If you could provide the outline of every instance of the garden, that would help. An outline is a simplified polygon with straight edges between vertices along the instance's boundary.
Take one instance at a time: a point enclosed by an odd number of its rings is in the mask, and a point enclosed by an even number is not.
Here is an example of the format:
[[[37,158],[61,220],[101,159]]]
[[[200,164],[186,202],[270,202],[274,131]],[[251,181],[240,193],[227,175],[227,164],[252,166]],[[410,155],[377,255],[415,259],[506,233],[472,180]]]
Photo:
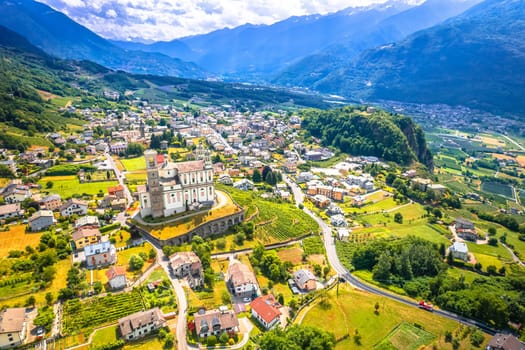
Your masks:
[[[106,296],[98,298],[93,298],[83,301],[76,299],[69,300],[64,303],[63,310],[63,330],[65,334],[74,334],[82,332],[86,335],[90,334],[95,328],[115,322],[120,318],[139,311],[145,308],[142,296],[139,291],[132,291],[128,293],[109,294]]]

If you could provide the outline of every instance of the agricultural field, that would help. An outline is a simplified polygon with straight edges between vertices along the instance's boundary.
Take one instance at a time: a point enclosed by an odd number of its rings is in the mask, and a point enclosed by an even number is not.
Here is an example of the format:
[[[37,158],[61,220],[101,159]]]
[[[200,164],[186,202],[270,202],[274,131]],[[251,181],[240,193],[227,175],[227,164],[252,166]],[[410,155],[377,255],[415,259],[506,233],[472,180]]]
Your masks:
[[[280,203],[277,206],[275,202],[261,198],[255,192],[238,190],[232,187],[221,186],[217,186],[229,193],[235,201],[245,209],[247,219],[251,217],[256,226],[255,233],[255,237],[264,244],[268,244],[280,241],[283,241],[306,234],[319,232],[318,224],[309,216],[293,204],[289,203]]]
[[[461,164],[455,159],[451,157],[442,155],[439,155],[434,158],[436,166],[440,167],[441,168],[446,168],[454,170],[458,172],[461,172],[462,168]]]
[[[126,179],[130,182],[134,182],[144,184],[146,183],[147,175],[148,174],[144,171],[136,171],[134,172],[127,172],[125,175]]]
[[[295,247],[291,247],[278,250],[277,254],[281,261],[285,262],[287,261],[291,263],[293,265],[298,265],[302,263],[302,259],[303,251],[302,249],[296,246]]]
[[[104,297],[94,298],[84,301],[77,299],[69,300],[64,303],[63,310],[63,331],[67,334],[74,334],[82,332],[86,335],[90,334],[94,328],[113,323],[122,317],[140,311],[144,308],[142,297],[138,291],[133,291],[128,293],[110,294]]]
[[[77,177],[73,175],[69,176],[48,176],[41,178],[38,182],[44,189],[47,182],[52,181],[54,186],[50,189],[45,189],[50,193],[55,193],[60,195],[64,199],[70,198],[74,195],[85,194],[93,196],[100,192],[107,193],[107,188],[118,184],[118,181],[107,181],[87,183],[80,183]]]
[[[66,276],[71,264],[69,259],[59,260],[53,266],[56,272],[54,277],[49,286],[41,290],[39,285],[35,284],[30,273],[19,273],[15,275],[3,278],[0,282],[0,307],[11,307],[24,305],[28,297],[31,295],[35,297],[36,305],[45,305],[45,294],[49,292],[56,296],[59,290],[66,286]],[[24,245],[21,240],[13,239],[13,245],[8,251],[13,250],[24,250],[27,245],[35,248],[38,244],[41,234],[27,234],[31,237],[38,237],[37,243],[32,242],[28,242]],[[9,268],[11,263],[6,259],[1,259],[0,264],[1,268]],[[7,250],[4,255],[0,256],[6,257],[8,253]]]
[[[426,311],[411,307],[386,298],[355,290],[346,284],[339,285],[338,294],[335,288],[328,292],[326,302],[317,303],[307,313],[301,323],[306,325],[315,326],[334,333],[337,339],[341,339],[336,345],[336,349],[372,349],[382,342],[399,340],[406,330],[412,330],[412,327],[403,328],[398,336],[395,331],[403,323],[413,326],[425,332],[427,336],[420,335],[407,338],[407,343],[401,344],[393,349],[417,349],[416,344],[425,340],[424,345],[431,345],[435,344],[438,349],[452,349],[452,343],[445,343],[444,332],[449,331],[455,334],[462,326],[458,323]],[[459,349],[474,349],[468,338],[459,339]],[[355,343],[354,338],[356,331],[360,338],[360,345]],[[379,306],[378,313],[374,313],[376,302]],[[346,335],[350,336],[345,339],[341,338]],[[484,345],[489,337],[486,335]]]
[[[305,254],[309,255],[314,254],[324,254],[325,250],[323,242],[319,236],[312,236],[314,237],[309,237],[302,240],[302,247],[305,253]]]
[[[5,231],[0,231],[0,257],[6,257],[9,251],[14,250],[19,250],[23,251],[26,246],[36,247],[39,244],[42,233],[37,232],[35,233],[30,232],[26,233],[27,225],[12,225],[3,226],[8,229]]]
[[[126,171],[131,172],[135,171],[144,170],[146,169],[146,162],[144,156],[140,156],[142,157],[128,158],[120,158],[120,161],[126,170]]]
[[[483,182],[481,186],[481,188],[483,191],[488,193],[497,195],[514,200],[514,193],[511,186],[497,182]]]

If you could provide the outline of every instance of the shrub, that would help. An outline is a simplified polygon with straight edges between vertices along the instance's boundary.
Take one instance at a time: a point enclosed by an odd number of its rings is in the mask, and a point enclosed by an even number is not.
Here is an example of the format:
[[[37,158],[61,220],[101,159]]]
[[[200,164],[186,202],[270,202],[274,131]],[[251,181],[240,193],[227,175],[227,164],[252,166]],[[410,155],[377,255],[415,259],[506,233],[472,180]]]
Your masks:
[[[129,260],[129,265],[130,269],[134,271],[142,269],[142,268],[144,265],[144,261],[141,257],[136,255],[132,255]]]
[[[478,347],[483,343],[484,339],[484,337],[483,332],[478,329],[475,329],[470,335],[470,341],[472,345]]]
[[[228,334],[225,332],[224,332],[220,335],[219,340],[219,342],[223,344],[226,344],[228,342],[229,338]]]
[[[216,345],[217,343],[217,337],[214,335],[210,335],[212,336],[207,337],[206,342],[208,346],[212,346],[212,347]]]
[[[101,228],[100,227],[100,232],[103,233],[114,230],[120,227],[121,225],[121,223],[119,222],[115,222],[115,223],[105,226]]]

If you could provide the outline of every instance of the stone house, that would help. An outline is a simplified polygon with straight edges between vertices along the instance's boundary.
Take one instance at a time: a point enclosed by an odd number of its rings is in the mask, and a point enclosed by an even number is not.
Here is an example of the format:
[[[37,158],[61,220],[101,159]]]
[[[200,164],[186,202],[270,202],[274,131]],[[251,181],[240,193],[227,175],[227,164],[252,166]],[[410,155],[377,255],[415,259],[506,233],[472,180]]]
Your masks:
[[[141,338],[165,326],[165,320],[159,308],[157,307],[152,309],[138,312],[122,318],[118,320],[120,335],[127,341]]]
[[[28,223],[31,231],[42,231],[55,224],[56,222],[52,211],[48,210],[39,210],[32,215],[28,220]]]

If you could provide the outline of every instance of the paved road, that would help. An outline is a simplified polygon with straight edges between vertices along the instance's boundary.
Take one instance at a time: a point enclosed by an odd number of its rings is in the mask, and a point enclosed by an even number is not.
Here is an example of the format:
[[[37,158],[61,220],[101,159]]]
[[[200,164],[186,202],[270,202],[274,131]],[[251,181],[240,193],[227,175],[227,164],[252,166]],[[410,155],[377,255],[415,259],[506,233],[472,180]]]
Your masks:
[[[197,349],[189,346],[186,336],[186,322],[188,305],[185,292],[180,281],[172,276],[169,266],[169,261],[164,256],[162,249],[154,241],[149,241],[155,249],[157,253],[157,262],[165,271],[169,277],[177,298],[178,314],[175,337],[177,341],[177,350]]]
[[[130,206],[133,202],[133,198],[127,186],[124,182],[125,178],[124,174],[120,172],[120,171],[116,165],[114,160],[109,152],[105,152],[106,160],[109,166],[114,172],[120,185],[124,186],[124,194],[126,198],[127,202],[127,206]],[[117,216],[116,221],[120,222],[123,227],[126,222],[126,211],[122,211]]]
[[[501,243],[503,247],[507,249],[511,255],[514,262],[516,262],[521,265],[525,267],[525,262],[520,260],[518,256],[516,256],[513,250],[505,244],[500,242]]]
[[[505,138],[510,142],[517,146],[521,150],[525,151],[525,148],[520,144],[516,141],[512,139],[506,135],[501,135]]]
[[[331,265],[341,278],[354,287],[358,289],[394,300],[410,306],[419,307],[417,303],[375,287],[364,283],[350,273],[341,263],[337,255],[335,247],[335,242],[329,225],[308,209],[304,207],[303,211],[305,212],[318,222],[321,228],[328,259]],[[451,319],[469,326],[477,327],[490,334],[495,334],[497,331],[489,327],[482,323],[468,319],[450,312],[442,310],[434,310],[434,313]],[[289,179],[287,176],[283,175],[283,179],[291,188],[295,198],[297,206],[304,201],[304,194],[297,184]],[[425,312],[423,309],[421,312]]]

